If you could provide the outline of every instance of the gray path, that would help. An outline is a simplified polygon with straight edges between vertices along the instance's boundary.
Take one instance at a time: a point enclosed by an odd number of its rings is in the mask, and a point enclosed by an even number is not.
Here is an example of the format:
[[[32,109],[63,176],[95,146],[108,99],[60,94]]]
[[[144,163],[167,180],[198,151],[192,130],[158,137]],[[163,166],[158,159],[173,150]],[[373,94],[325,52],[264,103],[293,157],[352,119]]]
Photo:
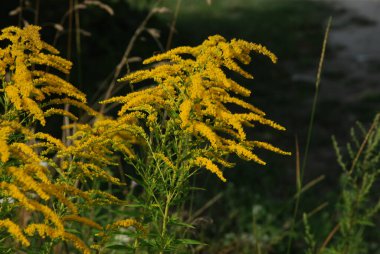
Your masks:
[[[335,93],[344,93],[345,96],[338,96],[345,102],[351,103],[355,102],[359,103],[368,96],[380,95],[380,0],[325,0],[339,10],[339,13],[333,17],[333,25],[329,40],[329,44],[335,52],[332,56],[326,60],[326,69],[327,73],[332,72],[343,74],[342,79],[334,80],[327,79],[327,83],[328,87],[323,95],[329,98],[338,95]],[[377,111],[380,111],[380,100],[379,102]],[[339,85],[333,81],[339,81]]]

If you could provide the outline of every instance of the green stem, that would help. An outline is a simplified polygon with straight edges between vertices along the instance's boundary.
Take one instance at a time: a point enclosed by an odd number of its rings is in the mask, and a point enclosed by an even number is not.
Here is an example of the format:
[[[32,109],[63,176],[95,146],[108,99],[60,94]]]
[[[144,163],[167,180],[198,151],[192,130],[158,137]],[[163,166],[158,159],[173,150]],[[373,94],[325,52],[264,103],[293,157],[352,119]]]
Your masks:
[[[167,229],[167,225],[169,209],[171,201],[171,194],[167,194],[166,199],[164,212],[163,216],[162,225],[161,235],[161,239],[165,241],[164,239],[166,235]],[[160,254],[164,252],[161,249]],[[165,248],[166,244],[166,242],[164,246]]]

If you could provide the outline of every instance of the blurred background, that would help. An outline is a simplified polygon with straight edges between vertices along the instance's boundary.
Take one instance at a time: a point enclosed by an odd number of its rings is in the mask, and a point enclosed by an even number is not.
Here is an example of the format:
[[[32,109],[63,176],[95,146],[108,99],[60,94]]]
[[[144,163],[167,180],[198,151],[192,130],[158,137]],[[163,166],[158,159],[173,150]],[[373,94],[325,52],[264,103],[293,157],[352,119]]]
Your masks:
[[[70,80],[86,93],[94,108],[100,108],[96,103],[104,96],[116,65],[120,62],[127,47],[131,45],[128,61],[121,74],[141,68],[141,59],[177,46],[197,46],[210,35],[219,34],[229,39],[240,38],[264,45],[278,56],[279,60],[275,66],[262,56],[254,57],[253,63],[244,68],[255,75],[255,80],[246,80],[236,77],[239,82],[252,90],[250,102],[265,111],[269,117],[287,128],[285,134],[266,128],[255,128],[247,137],[269,142],[296,154],[296,143],[303,161],[313,101],[316,93],[315,84],[324,35],[328,19],[332,16],[332,23],[328,39],[321,77],[315,116],[303,182],[318,181],[300,200],[300,213],[309,212],[327,202],[310,220],[310,225],[317,237],[325,238],[334,226],[335,199],[339,193],[339,177],[341,170],[337,163],[331,139],[333,134],[342,145],[349,140],[351,127],[359,120],[368,128],[374,116],[380,109],[380,0],[321,0],[317,1],[307,0],[110,0],[97,1],[73,0],[2,0],[0,11],[0,28],[12,25],[37,24],[43,27],[42,34],[45,41],[55,44],[62,54],[75,63]],[[196,215],[194,237],[208,243],[201,253],[253,253],[252,248],[258,240],[267,253],[286,253],[287,233],[292,220],[294,203],[292,198],[296,192],[296,156],[286,157],[265,152],[258,154],[269,163],[265,167],[239,160],[236,167],[226,171],[227,185],[208,173],[194,179],[194,184],[208,190],[193,192],[192,200],[187,209]],[[293,254],[304,249],[303,228],[300,224],[294,232]],[[369,234],[370,253],[380,253],[380,240],[375,231]],[[116,94],[125,94],[131,88],[117,85]],[[46,127],[58,135],[60,123]],[[69,21],[68,11],[75,7],[75,16]],[[153,15],[146,19],[153,8],[157,8]],[[131,44],[131,39],[137,40]]]

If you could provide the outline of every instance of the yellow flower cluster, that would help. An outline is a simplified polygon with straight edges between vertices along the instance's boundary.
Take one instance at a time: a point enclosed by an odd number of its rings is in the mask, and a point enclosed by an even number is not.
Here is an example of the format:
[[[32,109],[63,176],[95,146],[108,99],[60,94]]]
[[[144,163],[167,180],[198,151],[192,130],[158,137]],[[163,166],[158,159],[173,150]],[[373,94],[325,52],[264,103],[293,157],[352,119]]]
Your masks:
[[[46,202],[55,198],[63,204],[68,206],[70,212],[76,213],[77,209],[61,189],[52,182],[50,172],[42,163],[46,159],[38,154],[29,146],[24,143],[18,142],[9,142],[22,132],[25,136],[26,140],[34,138],[32,133],[17,123],[1,120],[0,125],[0,133],[4,133],[1,137],[1,175],[3,179],[11,179],[8,181],[0,181],[0,192],[3,197],[12,198],[14,203],[36,214],[36,219],[42,215],[43,220],[46,225],[51,224],[55,226],[50,227],[54,234],[49,234],[50,237],[56,238],[63,237],[65,233],[64,224],[59,215],[55,212],[53,208],[49,207]],[[11,221],[13,218],[0,219],[0,225],[7,228],[11,235],[25,246],[31,245],[22,232],[31,235],[30,228],[39,223],[30,223],[27,228],[22,228]],[[51,142],[58,143],[56,139],[47,135],[37,134],[38,138],[44,138]],[[41,236],[41,231],[37,230]]]
[[[10,220],[8,219],[4,219],[6,220],[0,220],[0,229],[2,228],[6,228],[9,233],[16,239],[18,239],[23,246],[29,246],[30,244],[30,243],[25,236],[19,226]]]
[[[82,252],[84,254],[90,254],[91,250],[87,247],[85,243],[76,236],[72,234],[67,232],[63,232],[61,236],[61,234],[57,234],[57,231],[53,228],[52,228],[45,224],[31,224],[26,227],[24,231],[30,236],[32,236],[36,233],[42,238],[49,237],[53,239],[60,238],[66,241],[71,242],[74,246],[76,248]]]
[[[158,158],[163,161],[166,166],[172,169],[176,169],[175,165],[173,163],[168,157],[161,153],[156,153],[154,154],[156,158]]]
[[[211,172],[217,175],[219,179],[220,179],[224,182],[226,182],[226,178],[224,178],[223,174],[220,169],[219,169],[217,165],[216,165],[210,160],[206,158],[202,157],[196,157],[195,161],[194,163],[199,166],[202,167],[204,167]]]
[[[269,144],[257,141],[253,143],[247,140],[244,126],[251,126],[255,123],[266,125],[278,130],[285,130],[285,128],[271,120],[267,119],[264,112],[237,96],[246,97],[250,95],[250,90],[240,85],[226,75],[222,69],[226,68],[247,78],[253,78],[251,74],[243,70],[238,63],[249,64],[251,60],[250,52],[255,52],[269,57],[274,64],[277,60],[276,56],[262,45],[235,39],[228,41],[220,35],[210,37],[198,47],[181,47],[173,49],[165,53],[154,56],[144,61],[144,64],[159,62],[151,69],[137,71],[123,77],[118,81],[127,81],[131,83],[136,83],[146,80],[153,80],[157,85],[124,96],[114,97],[102,103],[112,103],[117,102],[123,104],[119,112],[119,116],[138,111],[148,115],[161,111],[161,116],[167,115],[168,119],[173,118],[183,132],[197,138],[192,144],[196,147],[207,142],[211,147],[203,146],[204,151],[212,150],[220,152],[209,158],[198,157],[195,164],[206,168],[217,175],[220,179],[225,180],[215,162],[228,166],[228,162],[224,161],[220,154],[234,153],[242,158],[255,161],[260,164],[266,163],[251,151],[255,148],[263,148],[277,153],[289,155],[290,154]],[[247,113],[234,113],[229,110],[228,104],[234,104],[248,111]],[[164,109],[167,113],[163,114]]]
[[[0,196],[4,200],[12,200],[12,213],[18,212],[21,206],[33,215],[26,225],[17,224],[14,220],[16,216],[0,218],[0,229],[4,229],[24,246],[29,246],[30,242],[27,237],[37,234],[41,237],[59,238],[70,242],[84,253],[90,253],[89,248],[76,236],[65,231],[67,224],[74,221],[102,230],[101,226],[87,218],[79,216],[79,205],[87,206],[120,202],[116,197],[102,191],[90,189],[82,190],[71,184],[74,180],[83,182],[97,178],[101,178],[116,184],[120,184],[119,178],[112,177],[106,167],[116,164],[114,151],[119,151],[131,157],[135,156],[131,144],[139,142],[133,133],[142,131],[138,126],[129,128],[138,118],[138,113],[121,117],[118,121],[98,117],[93,125],[83,124],[74,124],[67,126],[74,134],[68,138],[71,142],[66,144],[48,134],[40,132],[36,133],[24,126],[21,117],[24,112],[36,119],[44,126],[45,118],[53,114],[60,114],[78,120],[73,114],[53,105],[69,104],[85,110],[92,115],[98,114],[86,105],[85,95],[68,82],[55,75],[42,70],[51,67],[65,74],[69,73],[72,63],[56,55],[58,51],[40,39],[38,26],[28,26],[23,29],[11,27],[1,30],[0,40],[5,46],[0,48],[0,77],[3,87],[4,114],[0,116],[0,171],[1,175]]]
[[[63,166],[65,175],[83,180],[90,179],[102,178],[108,181],[116,184],[120,184],[120,180],[112,176],[104,169],[110,165],[116,165],[117,161],[114,155],[114,151],[122,152],[123,154],[132,158],[135,156],[132,145],[139,142],[135,134],[140,128],[132,123],[136,120],[135,115],[131,115],[117,121],[109,118],[98,117],[93,125],[87,124],[72,124],[65,127],[76,131],[69,139],[73,143],[68,147],[57,152],[57,157],[67,161],[71,158],[76,158],[69,163]]]
[[[97,229],[100,230],[104,229],[103,228],[102,226],[95,222],[87,218],[78,216],[79,215],[67,215],[67,216],[62,217],[63,221],[74,221],[79,222],[81,223]]]
[[[117,229],[122,227],[123,228],[133,227],[137,229],[137,230],[144,231],[144,229],[142,225],[137,221],[134,219],[127,219],[123,220],[117,221],[110,225],[107,225],[107,230],[112,230]]]
[[[12,199],[16,207],[23,207],[36,216],[24,229],[11,218],[0,218],[0,227],[8,231],[11,236],[25,246],[29,246],[30,242],[26,236],[32,236],[36,234],[43,238],[48,237],[52,239],[59,238],[70,242],[78,249],[85,253],[90,253],[90,249],[77,237],[65,230],[67,223],[74,221],[103,231],[102,226],[87,218],[78,215],[78,203],[73,201],[79,199],[89,206],[108,203],[109,204],[121,201],[110,194],[97,190],[90,189],[86,191],[81,190],[74,186],[63,184],[51,175],[51,168],[59,168],[54,161],[43,155],[52,155],[63,160],[60,172],[71,179],[83,180],[101,178],[120,185],[119,179],[111,176],[104,168],[114,163],[111,150],[119,150],[126,154],[134,155],[129,143],[138,142],[132,133],[125,131],[134,118],[125,119],[125,125],[123,126],[110,119],[100,119],[95,122],[94,127],[86,125],[75,125],[77,132],[71,137],[73,144],[68,147],[60,140],[41,132],[33,133],[16,122],[0,120],[0,170],[2,178],[10,181],[0,181],[0,192],[1,198]],[[59,202],[64,209],[59,212],[50,205],[51,201]],[[23,133],[23,140],[14,139]],[[38,147],[40,152],[35,152],[34,147]],[[118,226],[127,225],[120,222]],[[50,168],[45,163],[47,162]]]
[[[57,109],[44,111],[40,105],[46,102],[47,96],[52,95],[70,97],[72,100],[60,101],[55,102],[61,104],[66,103],[81,107],[93,114],[85,104],[86,100],[85,95],[72,85],[56,75],[41,70],[41,67],[51,67],[65,74],[69,73],[72,63],[56,55],[59,53],[54,47],[41,40],[39,32],[40,27],[32,25],[28,25],[23,29],[16,27],[8,27],[2,30],[0,36],[0,42],[6,41],[5,47],[0,49],[0,79],[5,80],[3,90],[7,98],[16,110],[26,112],[36,119],[44,126],[46,122],[45,117],[55,114],[60,114],[67,115],[74,119],[76,118],[61,109]],[[6,74],[10,77],[5,79]]]

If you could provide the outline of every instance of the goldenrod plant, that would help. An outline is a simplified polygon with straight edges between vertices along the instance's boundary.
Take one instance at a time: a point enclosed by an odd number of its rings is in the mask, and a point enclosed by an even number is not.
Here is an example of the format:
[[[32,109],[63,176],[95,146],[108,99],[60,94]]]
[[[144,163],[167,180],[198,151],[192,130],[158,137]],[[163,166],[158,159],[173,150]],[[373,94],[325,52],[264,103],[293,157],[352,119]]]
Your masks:
[[[104,228],[93,220],[80,215],[95,205],[108,204],[120,201],[111,194],[95,189],[89,188],[87,182],[104,179],[108,182],[120,184],[119,179],[112,177],[105,168],[113,163],[112,153],[107,147],[111,142],[116,148],[127,152],[127,146],[122,144],[116,134],[102,130],[100,121],[89,129],[84,125],[78,125],[75,134],[69,138],[73,142],[68,146],[58,139],[46,133],[34,131],[37,124],[45,125],[47,117],[53,114],[61,114],[74,120],[78,119],[73,114],[55,106],[61,104],[68,103],[79,107],[94,115],[97,113],[87,106],[85,95],[73,86],[53,73],[52,68],[68,74],[72,63],[60,57],[56,49],[40,39],[38,26],[28,26],[23,29],[15,27],[4,28],[1,32],[0,39],[6,46],[0,49],[0,75],[2,86],[1,92],[0,143],[0,191],[1,205],[0,220],[2,251],[25,251],[29,253],[39,250],[43,253],[51,253],[58,242],[67,241],[82,253],[91,253],[89,245],[71,231],[72,223],[78,223],[95,228],[99,233],[114,226],[108,225]],[[124,224],[119,222],[118,226],[131,226],[138,223],[130,219],[134,223]]]
[[[149,87],[129,94],[108,99],[101,103],[121,103],[117,121],[135,117],[139,119],[139,131],[135,132],[142,141],[138,157],[127,157],[126,161],[134,167],[139,177],[138,182],[144,187],[145,195],[142,201],[141,221],[150,222],[151,237],[142,243],[152,252],[179,251],[177,247],[189,242],[196,243],[187,239],[176,239],[175,231],[181,224],[174,208],[186,200],[189,178],[203,168],[216,175],[221,181],[226,182],[221,167],[231,167],[235,165],[226,159],[231,154],[235,154],[244,159],[265,165],[264,161],[256,155],[254,151],[261,148],[285,155],[291,154],[268,143],[258,140],[248,140],[244,126],[252,127],[256,124],[262,124],[283,131],[284,127],[266,118],[263,111],[241,99],[237,96],[249,97],[251,91],[228,77],[223,68],[236,72],[247,78],[253,77],[241,68],[237,63],[249,64],[251,60],[250,52],[263,54],[276,63],[277,57],[263,46],[242,40],[227,40],[220,35],[210,37],[198,47],[180,47],[152,57],[144,61],[145,64],[154,64],[152,68],[134,72],[120,79],[121,82],[127,81],[133,84],[146,81]],[[234,104],[248,111],[245,113],[232,113],[228,107]]]
[[[195,240],[182,238],[184,228],[192,226],[181,221],[177,208],[185,202],[190,188],[189,179],[203,168],[214,174],[223,182],[227,181],[222,169],[235,166],[227,158],[232,154],[265,166],[266,162],[255,154],[258,148],[285,155],[291,154],[257,138],[249,139],[244,128],[262,124],[281,131],[286,129],[265,116],[263,111],[241,98],[250,96],[251,91],[228,77],[225,70],[238,73],[247,78],[253,78],[237,64],[250,64],[250,52],[266,55],[273,63],[277,61],[276,56],[261,45],[234,39],[229,41],[218,35],[210,37],[198,47],[179,47],[145,60],[144,64],[152,64],[151,68],[134,72],[123,77],[119,81],[133,83],[146,82],[150,86],[134,92],[102,101],[103,104],[117,103],[122,104],[117,117],[105,116],[87,106],[85,95],[71,84],[58,76],[58,72],[69,74],[72,63],[59,56],[58,50],[41,40],[38,26],[29,25],[24,28],[10,27],[1,30],[0,41],[5,42],[0,50],[1,105],[0,132],[0,208],[0,240],[4,251],[51,253],[72,253],[65,241],[82,253],[108,253],[110,242],[118,244],[135,253],[154,253],[181,252],[190,244],[200,244]],[[47,133],[36,131],[53,114],[59,114],[72,120],[61,128],[71,132],[66,143]],[[132,198],[105,191],[102,185],[115,186],[124,194],[125,183],[118,178],[126,176],[143,187],[143,192]],[[100,207],[120,210],[119,215],[104,222],[90,212]],[[83,110],[94,118],[91,122],[79,123],[76,115],[62,108],[67,103]],[[120,232],[120,228],[130,228],[123,233],[129,235],[126,242],[118,242],[114,235]],[[120,176],[113,173],[120,163],[127,163],[130,167],[123,168]],[[230,109],[231,105],[240,106],[245,112],[236,114]],[[135,217],[128,217],[126,209],[135,210]],[[90,229],[84,233],[77,225],[84,225]]]
[[[51,67],[65,74],[69,73],[72,63],[58,56],[58,52],[55,48],[41,40],[39,33],[40,27],[31,25],[24,28],[10,27],[3,29],[0,37],[0,41],[4,42],[9,45],[1,49],[0,54],[1,59],[0,72],[2,79],[4,97],[3,102],[4,110],[3,117],[7,119],[13,119],[17,118],[19,114],[25,114],[25,119],[30,119],[29,122],[35,120],[39,121],[44,126],[46,122],[45,117],[55,114],[63,114],[75,119],[73,115],[60,109],[55,108],[50,106],[60,104],[69,103],[82,108],[91,110],[85,105],[86,100],[85,95],[69,83],[52,73],[45,71],[43,67]],[[64,99],[56,98],[55,100],[49,97],[53,94],[60,95],[65,97]]]

